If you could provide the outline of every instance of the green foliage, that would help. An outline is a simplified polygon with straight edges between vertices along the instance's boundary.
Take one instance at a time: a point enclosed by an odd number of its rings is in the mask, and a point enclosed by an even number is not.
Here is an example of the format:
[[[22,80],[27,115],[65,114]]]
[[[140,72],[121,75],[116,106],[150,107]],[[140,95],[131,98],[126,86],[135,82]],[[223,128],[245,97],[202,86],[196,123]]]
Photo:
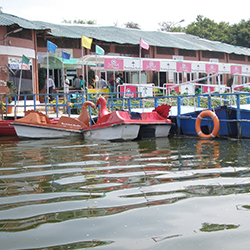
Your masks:
[[[93,83],[95,76],[95,72],[94,71],[90,69],[88,73],[88,79],[90,83]]]
[[[17,94],[17,88],[13,83],[12,81],[7,81],[7,86],[9,89],[9,95],[11,96],[8,96],[8,103],[11,103],[12,101],[12,96]]]
[[[174,32],[185,32],[185,28],[183,28],[178,24],[184,21],[184,19],[182,20],[181,21],[176,23],[174,22],[163,22],[159,23],[160,28],[159,31]]]
[[[201,15],[197,15],[196,22],[192,22],[192,23],[188,25],[185,31],[187,34],[191,34],[196,36],[210,40],[216,41],[220,41],[228,44],[230,32],[230,27],[229,23],[223,22],[221,22],[218,24],[212,20]]]
[[[44,88],[45,84],[46,76],[46,69],[44,68],[39,68],[38,73],[39,90],[40,91]]]
[[[96,21],[95,20],[91,20],[85,21],[80,19],[76,20],[76,19],[72,21],[73,20],[69,20],[63,19],[62,23],[73,24],[71,23],[76,24],[84,24],[95,25],[96,23]]]
[[[138,23],[130,22],[128,22],[124,24],[126,28],[136,29],[140,29],[140,27]]]
[[[4,103],[0,101],[0,112],[5,112],[6,110],[6,108],[5,103]]]
[[[154,73],[153,78],[152,80],[156,87],[157,85],[158,87],[158,73]]]
[[[244,87],[240,90],[246,92],[250,92],[250,88],[248,87]]]
[[[247,21],[243,20],[238,24],[229,25],[229,23],[225,22],[216,23],[216,22],[200,15],[198,15],[195,22],[193,22],[187,26],[184,30],[185,33],[197,36],[206,39],[230,44],[238,46],[250,47],[250,20]]]

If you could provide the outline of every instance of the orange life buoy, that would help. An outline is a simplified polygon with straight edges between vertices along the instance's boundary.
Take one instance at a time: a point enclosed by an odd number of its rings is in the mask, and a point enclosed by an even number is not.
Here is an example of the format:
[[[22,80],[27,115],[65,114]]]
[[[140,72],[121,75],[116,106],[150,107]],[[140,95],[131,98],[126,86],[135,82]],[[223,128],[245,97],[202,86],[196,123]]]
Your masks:
[[[204,138],[212,138],[216,137],[217,134],[219,130],[220,126],[219,120],[216,114],[213,112],[209,110],[205,110],[200,113],[197,118],[195,124],[196,133],[197,133],[199,137]],[[213,121],[214,126],[213,131],[209,134],[204,134],[201,130],[201,120],[205,117],[210,117]]]

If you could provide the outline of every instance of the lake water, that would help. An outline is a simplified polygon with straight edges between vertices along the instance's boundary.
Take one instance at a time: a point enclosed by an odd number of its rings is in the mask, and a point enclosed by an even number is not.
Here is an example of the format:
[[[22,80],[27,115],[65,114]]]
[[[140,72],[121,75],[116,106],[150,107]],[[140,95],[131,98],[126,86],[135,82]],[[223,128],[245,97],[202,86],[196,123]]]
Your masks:
[[[201,140],[197,138],[171,138],[134,142],[94,142],[72,139],[18,141],[17,138],[4,138],[0,137],[0,250],[19,249],[40,249],[55,250],[92,248],[101,250],[112,249],[190,249],[194,250],[199,249],[250,249],[250,168],[249,160],[250,140]]]

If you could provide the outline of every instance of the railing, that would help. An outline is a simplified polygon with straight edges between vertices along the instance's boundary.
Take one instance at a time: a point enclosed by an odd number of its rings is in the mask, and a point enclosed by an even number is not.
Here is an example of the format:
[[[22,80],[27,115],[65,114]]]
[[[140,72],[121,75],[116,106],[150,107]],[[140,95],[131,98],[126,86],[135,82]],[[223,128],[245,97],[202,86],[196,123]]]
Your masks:
[[[170,115],[176,118],[177,127],[180,129],[180,118],[184,116],[185,107],[192,107],[193,112],[200,108],[213,110],[212,109],[223,105],[230,106],[234,105],[237,110],[237,120],[239,120],[241,108],[247,108],[242,104],[250,104],[250,92],[232,93],[213,93],[197,95],[148,96],[141,97],[139,92],[137,92],[135,97],[125,97],[122,92],[109,93],[105,92],[105,93],[100,92],[95,94],[91,93],[64,93],[52,94],[54,99],[53,103],[49,102],[49,96],[46,94],[31,94],[16,96],[12,96],[13,102],[8,105],[8,99],[10,96],[6,96],[6,111],[9,106],[14,108],[13,113],[10,115],[15,118],[24,115],[23,111],[26,111],[30,109],[39,110],[50,116],[58,117],[62,115],[72,116],[80,113],[82,104],[87,100],[95,102],[100,95],[104,94],[106,97],[108,109],[112,111],[117,110],[127,110],[130,112],[136,111],[141,112],[151,110],[163,104],[174,106],[173,109],[176,109],[176,114],[171,111]],[[90,110],[90,115],[97,115],[97,110]],[[40,102],[39,99],[43,98],[44,102]]]

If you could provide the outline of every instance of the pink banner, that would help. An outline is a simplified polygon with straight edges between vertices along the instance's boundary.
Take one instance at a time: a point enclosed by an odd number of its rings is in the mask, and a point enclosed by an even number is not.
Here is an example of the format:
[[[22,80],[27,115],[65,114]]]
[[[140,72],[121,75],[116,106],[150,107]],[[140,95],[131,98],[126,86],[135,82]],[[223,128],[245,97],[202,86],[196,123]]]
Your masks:
[[[240,66],[233,66],[232,64],[231,69],[231,74],[242,74],[242,67]]]
[[[176,67],[177,65],[177,72],[191,72],[191,63],[189,63],[177,62]]]
[[[120,89],[121,95],[122,97],[124,92],[125,96],[126,97],[136,97],[136,93],[131,93],[133,92],[137,92],[136,86],[121,86]]]
[[[173,90],[179,94],[180,90],[179,86],[173,87],[175,88],[170,88],[174,86],[174,85],[167,84],[166,87],[168,90],[169,91],[170,89],[170,92]]]
[[[216,89],[214,87],[204,86],[203,89],[204,94],[205,93],[209,93],[214,91]]]
[[[205,72],[208,73],[218,73],[219,71],[219,66],[215,64],[206,64],[205,67]]]
[[[104,61],[104,67],[105,69],[116,70],[123,70],[124,68],[124,63],[123,59],[107,58],[105,58]]]
[[[143,70],[148,71],[160,71],[160,61],[143,61]]]

